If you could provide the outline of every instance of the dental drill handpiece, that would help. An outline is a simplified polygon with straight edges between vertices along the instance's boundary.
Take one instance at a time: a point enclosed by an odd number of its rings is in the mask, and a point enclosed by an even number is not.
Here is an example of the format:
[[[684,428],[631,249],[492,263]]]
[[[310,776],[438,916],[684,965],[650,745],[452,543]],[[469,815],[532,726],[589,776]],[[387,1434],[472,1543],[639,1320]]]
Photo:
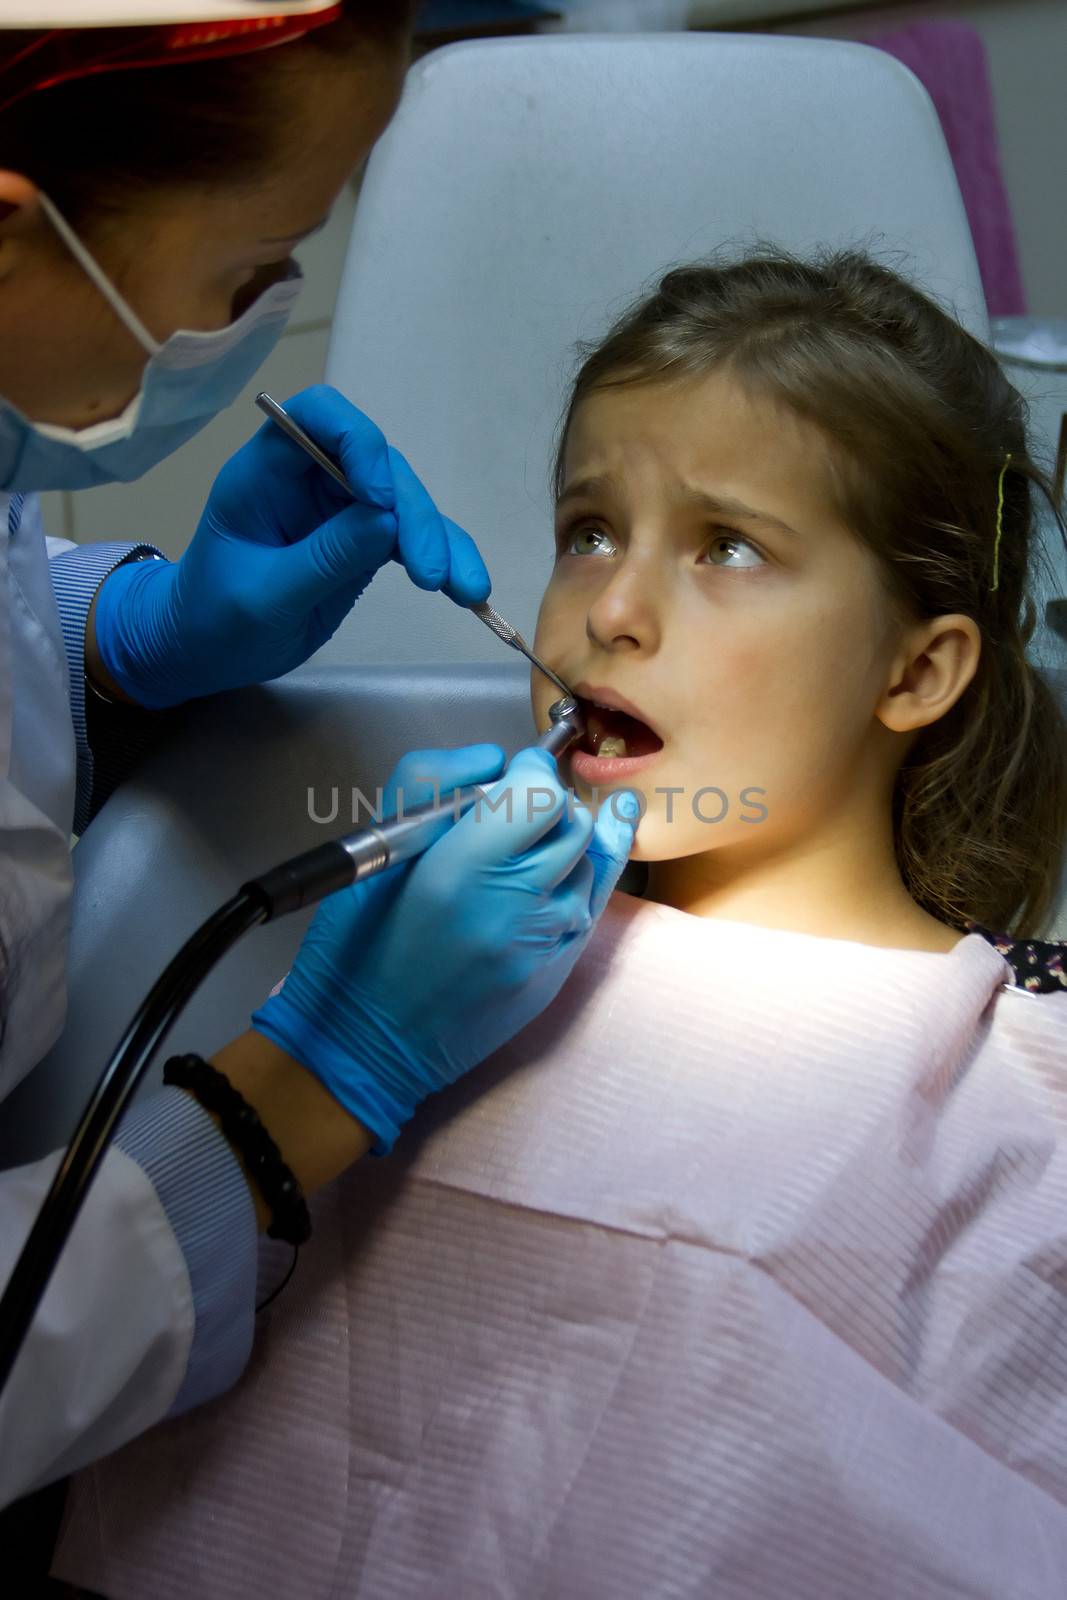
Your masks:
[[[294,857],[241,887],[267,904],[266,921],[317,902],[325,896],[420,854],[441,836],[445,820],[457,817],[484,796],[486,785],[466,785],[435,801],[404,811],[402,815],[367,826]],[[535,743],[557,758],[586,731],[578,700],[568,695],[548,708],[552,725]]]

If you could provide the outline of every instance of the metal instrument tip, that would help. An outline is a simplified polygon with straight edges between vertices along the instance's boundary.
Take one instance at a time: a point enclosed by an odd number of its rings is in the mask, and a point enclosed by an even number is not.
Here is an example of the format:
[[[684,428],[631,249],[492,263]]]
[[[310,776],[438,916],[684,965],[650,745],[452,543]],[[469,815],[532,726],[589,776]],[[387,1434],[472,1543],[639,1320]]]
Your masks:
[[[486,602],[472,604],[469,609],[485,623],[501,640],[519,651],[569,698],[575,698],[570,687],[529,648],[517,631]]]

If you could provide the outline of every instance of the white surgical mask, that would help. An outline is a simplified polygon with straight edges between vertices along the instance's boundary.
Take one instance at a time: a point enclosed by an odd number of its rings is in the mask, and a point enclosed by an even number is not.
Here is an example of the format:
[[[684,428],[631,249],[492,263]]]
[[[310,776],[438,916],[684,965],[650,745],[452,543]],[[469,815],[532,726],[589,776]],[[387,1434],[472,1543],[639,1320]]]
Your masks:
[[[76,489],[138,478],[172,453],[233,402],[280,338],[302,286],[303,274],[294,261],[286,277],[263,292],[234,323],[216,331],[176,331],[162,344],[155,340],[47,196],[40,193],[41,207],[73,255],[149,355],[139,391],[119,417],[77,430],[29,420],[13,405],[0,397],[0,488],[10,492]]]

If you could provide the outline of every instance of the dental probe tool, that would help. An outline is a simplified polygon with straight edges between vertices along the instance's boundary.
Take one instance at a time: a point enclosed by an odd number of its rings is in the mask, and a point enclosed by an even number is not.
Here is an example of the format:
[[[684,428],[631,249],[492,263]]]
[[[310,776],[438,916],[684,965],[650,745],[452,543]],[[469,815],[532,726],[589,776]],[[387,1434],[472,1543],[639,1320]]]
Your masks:
[[[343,487],[351,494],[351,488],[339,465],[326,454],[294,419],[266,391],[256,395],[256,405],[294,441],[299,445]]]
[[[469,609],[477,616],[504,642],[520,652],[569,697],[573,697],[573,690],[527,646],[521,635],[486,602],[470,605]]]
[[[351,493],[351,489],[340,467],[315,443],[301,426],[266,391],[256,395],[256,405],[294,441],[299,445],[343,487]],[[517,631],[486,602],[473,604],[468,608],[494,632],[502,641],[522,653],[568,697],[574,696],[571,688],[531,651]]]

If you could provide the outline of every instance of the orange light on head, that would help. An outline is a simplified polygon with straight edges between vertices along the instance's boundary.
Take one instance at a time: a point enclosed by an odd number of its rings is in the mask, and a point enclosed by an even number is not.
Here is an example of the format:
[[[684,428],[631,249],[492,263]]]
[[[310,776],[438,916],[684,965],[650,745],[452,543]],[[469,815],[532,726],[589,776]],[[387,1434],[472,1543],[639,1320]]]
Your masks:
[[[0,114],[33,93],[81,79],[124,70],[140,70],[245,54],[290,42],[339,19],[344,4],[338,3],[311,13],[266,16],[130,28],[48,29],[35,35],[7,57],[3,52],[3,37],[0,33]]]

